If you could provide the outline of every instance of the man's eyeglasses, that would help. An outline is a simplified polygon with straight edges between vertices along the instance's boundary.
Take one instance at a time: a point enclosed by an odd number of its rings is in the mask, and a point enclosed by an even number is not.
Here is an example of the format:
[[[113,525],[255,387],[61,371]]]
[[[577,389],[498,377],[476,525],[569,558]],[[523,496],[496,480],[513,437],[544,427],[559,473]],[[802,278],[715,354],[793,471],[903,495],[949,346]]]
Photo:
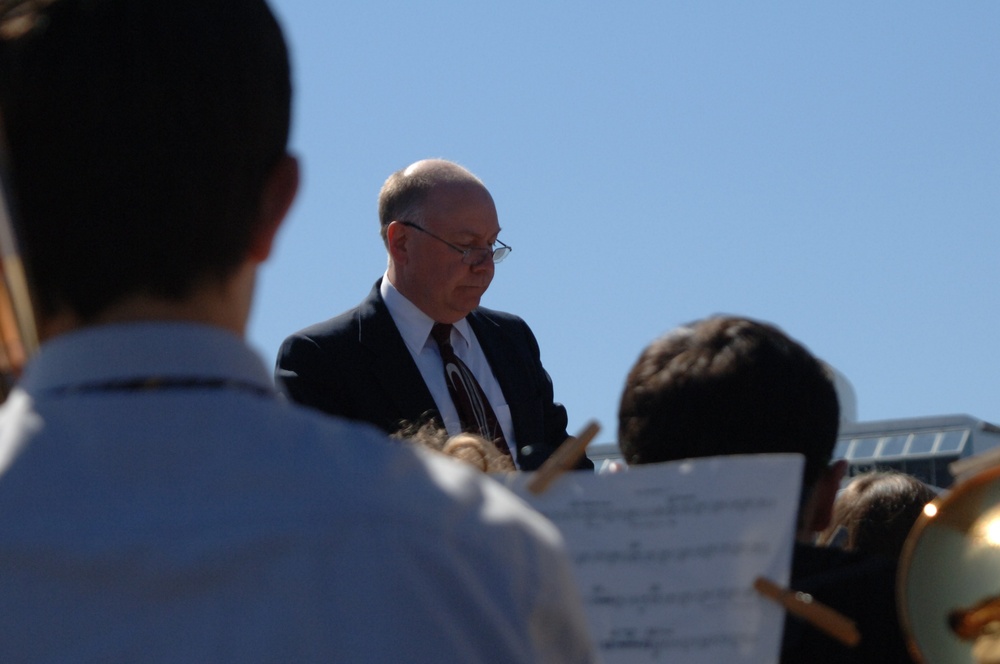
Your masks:
[[[478,266],[491,257],[494,263],[498,263],[508,256],[513,248],[498,240],[494,241],[501,246],[493,247],[477,247],[463,248],[447,241],[433,233],[414,223],[401,220],[401,224],[418,230],[443,243],[449,247],[462,254],[462,263],[472,266]]]

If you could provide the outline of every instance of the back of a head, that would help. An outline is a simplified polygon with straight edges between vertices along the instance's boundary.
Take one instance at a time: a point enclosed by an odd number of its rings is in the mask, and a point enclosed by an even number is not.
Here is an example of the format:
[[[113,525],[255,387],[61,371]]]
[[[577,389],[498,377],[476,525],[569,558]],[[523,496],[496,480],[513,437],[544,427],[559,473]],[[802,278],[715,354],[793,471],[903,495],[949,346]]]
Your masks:
[[[775,326],[742,318],[716,317],[683,326],[647,346],[628,376],[619,409],[619,444],[627,463],[640,464],[719,455],[766,453],[798,453],[806,456],[805,487],[811,487],[829,462],[838,432],[839,409],[835,389],[826,366]]]
[[[489,473],[515,471],[511,457],[500,452],[497,447],[483,437],[477,434],[465,432],[450,436],[442,424],[433,415],[427,413],[417,422],[402,422],[400,428],[391,437],[424,447],[458,459]]]
[[[927,503],[935,499],[937,495],[933,489],[913,476],[893,471],[877,471],[859,475],[838,495],[834,505],[833,519],[830,525],[819,537],[818,542],[824,544],[838,543],[845,549],[882,555],[898,560],[908,535]]]
[[[516,471],[511,457],[500,452],[496,446],[482,436],[472,433],[464,432],[450,437],[441,451],[445,454],[461,460],[474,466],[487,473],[511,472]]]
[[[18,226],[42,314],[50,315],[67,309],[86,321],[123,298],[135,294],[180,300],[202,281],[226,278],[245,258],[256,226],[262,186],[285,152],[289,128],[291,92],[288,57],[281,31],[264,0],[56,0],[41,3],[32,27],[23,35],[5,38],[0,51],[0,99],[9,147],[9,176]]]

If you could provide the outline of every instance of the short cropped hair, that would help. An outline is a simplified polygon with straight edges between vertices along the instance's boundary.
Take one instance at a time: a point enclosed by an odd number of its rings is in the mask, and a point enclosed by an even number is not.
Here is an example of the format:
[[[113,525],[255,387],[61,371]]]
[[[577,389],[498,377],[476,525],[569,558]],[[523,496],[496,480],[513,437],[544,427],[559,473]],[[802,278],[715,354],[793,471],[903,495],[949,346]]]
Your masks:
[[[619,445],[628,464],[640,464],[719,455],[765,453],[798,453],[805,456],[804,486],[810,489],[830,460],[839,427],[839,405],[829,368],[810,354],[805,348],[772,325],[743,318],[717,317],[689,324],[657,340],[645,349],[628,375],[619,409]]]
[[[388,248],[388,225],[394,221],[406,221],[418,224],[423,223],[423,206],[429,194],[436,186],[452,182],[472,182],[485,187],[480,179],[457,164],[444,162],[443,167],[409,172],[410,166],[396,171],[387,178],[380,191],[378,201],[378,209],[380,224],[380,233],[384,243]]]
[[[8,143],[12,202],[39,308],[45,316],[69,310],[86,322],[125,297],[142,294],[179,301],[202,282],[227,278],[246,257],[257,226],[263,184],[285,152],[289,133],[291,88],[287,50],[281,30],[264,0],[57,0],[38,10],[33,30],[0,43],[0,102]]]

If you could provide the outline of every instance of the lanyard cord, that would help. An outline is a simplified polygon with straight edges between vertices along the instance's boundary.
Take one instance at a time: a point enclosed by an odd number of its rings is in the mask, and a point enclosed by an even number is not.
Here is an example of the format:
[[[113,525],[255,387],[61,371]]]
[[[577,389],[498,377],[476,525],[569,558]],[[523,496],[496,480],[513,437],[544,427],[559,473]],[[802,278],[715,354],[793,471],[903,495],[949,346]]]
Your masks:
[[[157,376],[70,385],[53,388],[46,391],[50,394],[59,396],[72,395],[91,392],[145,392],[165,390],[206,389],[228,389],[249,392],[262,396],[273,396],[274,392],[268,388],[252,382],[237,379],[219,378],[185,377],[172,378]]]

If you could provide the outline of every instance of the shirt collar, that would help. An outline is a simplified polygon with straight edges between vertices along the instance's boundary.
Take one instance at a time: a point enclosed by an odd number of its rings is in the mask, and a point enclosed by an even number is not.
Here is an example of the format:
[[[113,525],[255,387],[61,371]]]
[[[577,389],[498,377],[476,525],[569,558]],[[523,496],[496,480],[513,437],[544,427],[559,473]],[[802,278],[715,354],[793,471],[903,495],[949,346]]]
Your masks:
[[[80,384],[155,378],[164,379],[221,379],[237,381],[273,392],[273,382],[260,357],[237,335],[217,327],[186,322],[137,322],[95,326],[60,335],[44,343],[37,354],[28,364],[18,385],[28,391],[72,388]]]
[[[409,350],[415,355],[421,353],[427,345],[435,346],[435,342],[429,336],[435,321],[428,316],[396,289],[385,273],[381,281],[380,293],[393,320]],[[463,347],[469,347],[472,331],[467,319],[464,318],[453,324],[453,331],[458,333],[458,337],[453,332],[452,339],[456,351]]]

